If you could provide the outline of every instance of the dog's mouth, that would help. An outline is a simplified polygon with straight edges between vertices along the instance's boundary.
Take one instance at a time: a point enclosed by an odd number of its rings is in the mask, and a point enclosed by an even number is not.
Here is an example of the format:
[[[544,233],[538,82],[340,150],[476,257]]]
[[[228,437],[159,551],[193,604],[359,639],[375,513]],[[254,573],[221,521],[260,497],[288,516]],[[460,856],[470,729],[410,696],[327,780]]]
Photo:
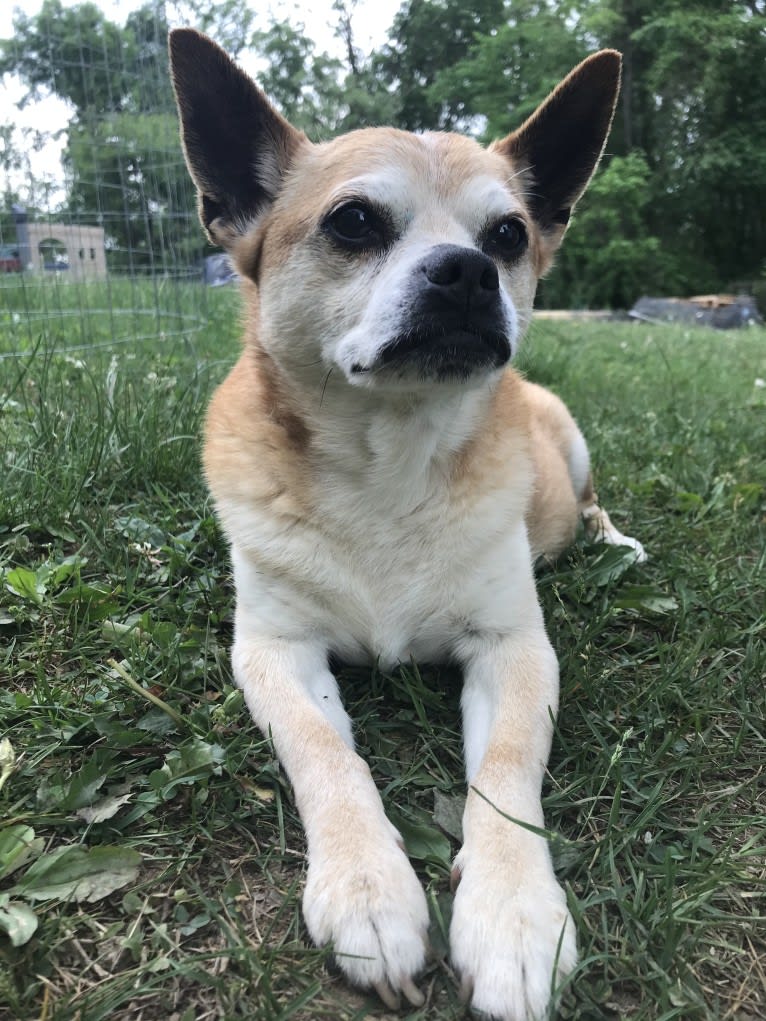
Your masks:
[[[398,336],[380,351],[375,369],[389,369],[402,375],[408,374],[414,371],[421,380],[463,381],[477,371],[489,371],[500,368],[508,362],[511,356],[511,345],[504,332],[493,330],[476,331],[468,329],[440,330],[414,329]]]

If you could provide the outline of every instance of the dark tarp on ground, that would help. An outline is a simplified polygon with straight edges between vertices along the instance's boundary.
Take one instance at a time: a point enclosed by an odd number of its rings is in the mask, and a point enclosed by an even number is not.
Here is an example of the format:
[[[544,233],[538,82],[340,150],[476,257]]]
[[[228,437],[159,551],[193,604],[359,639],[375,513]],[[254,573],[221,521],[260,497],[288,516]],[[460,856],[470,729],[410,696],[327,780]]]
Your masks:
[[[707,303],[686,299],[640,297],[628,314],[632,318],[650,322],[702,325],[720,329],[736,329],[763,322],[753,298],[745,295],[716,303]]]
[[[211,286],[220,286],[237,280],[237,274],[227,254],[223,253],[219,253],[214,255],[209,256],[204,259],[204,275],[205,283]]]

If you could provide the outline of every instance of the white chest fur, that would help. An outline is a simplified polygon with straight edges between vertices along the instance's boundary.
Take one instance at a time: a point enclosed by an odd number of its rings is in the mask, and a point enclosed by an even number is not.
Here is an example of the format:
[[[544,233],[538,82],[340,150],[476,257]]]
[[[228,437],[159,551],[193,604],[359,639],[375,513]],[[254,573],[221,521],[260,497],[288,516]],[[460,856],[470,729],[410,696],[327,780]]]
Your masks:
[[[299,521],[282,519],[256,507],[225,500],[221,509],[232,543],[240,616],[262,629],[263,636],[317,640],[349,661],[380,659],[385,666],[410,659],[437,660],[451,657],[464,635],[481,631],[505,633],[524,616],[522,605],[532,599],[530,559],[523,521],[527,465],[522,453],[505,466],[506,475],[479,487],[455,483],[454,457],[480,413],[481,400],[463,401],[435,412],[373,414],[354,423],[336,421],[316,441],[314,501],[312,517]]]

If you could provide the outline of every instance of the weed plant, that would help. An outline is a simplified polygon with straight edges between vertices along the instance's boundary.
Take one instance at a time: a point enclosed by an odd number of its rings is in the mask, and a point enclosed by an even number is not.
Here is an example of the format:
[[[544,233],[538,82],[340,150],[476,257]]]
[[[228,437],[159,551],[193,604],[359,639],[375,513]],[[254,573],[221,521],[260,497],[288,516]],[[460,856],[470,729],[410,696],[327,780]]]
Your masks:
[[[222,289],[208,294],[204,330],[134,330],[116,342],[114,317],[91,300],[85,337],[82,294],[70,319],[26,316],[31,298],[0,312],[0,788],[0,1017],[20,1021],[267,1021],[384,1018],[376,1000],[349,989],[328,969],[329,953],[310,946],[300,917],[305,845],[288,784],[267,741],[249,720],[228,665],[232,599],[226,551],[201,479],[198,435],[207,397],[237,355],[237,295]],[[638,567],[620,550],[578,544],[565,558],[540,570],[539,586],[551,637],[561,660],[562,700],[544,799],[556,863],[577,924],[581,963],[561,994],[561,1020],[752,1021],[766,1016],[764,977],[765,668],[766,330],[729,334],[632,324],[535,323],[521,364],[530,377],[551,386],[569,403],[589,438],[600,497],[621,529],[642,539],[651,559]],[[401,1017],[442,1021],[464,1017],[447,957],[450,862],[459,845],[463,785],[459,725],[459,677],[451,670],[407,663],[389,677],[375,670],[341,670],[343,687],[358,741],[428,892],[434,953],[422,982],[428,1004]],[[148,281],[142,300],[149,311],[157,304]]]

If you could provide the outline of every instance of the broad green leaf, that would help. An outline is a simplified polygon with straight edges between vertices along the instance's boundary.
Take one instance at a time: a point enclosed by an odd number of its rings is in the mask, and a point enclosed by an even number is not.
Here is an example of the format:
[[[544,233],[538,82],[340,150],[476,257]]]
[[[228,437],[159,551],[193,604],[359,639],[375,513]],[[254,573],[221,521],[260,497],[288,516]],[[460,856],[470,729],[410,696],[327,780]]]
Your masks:
[[[167,755],[163,766],[149,774],[149,781],[154,789],[162,792],[163,798],[167,799],[173,796],[178,785],[189,785],[212,774],[221,775],[221,765],[225,759],[225,751],[220,745],[208,743],[196,738]]]
[[[153,625],[151,632],[152,639],[159,648],[167,650],[178,637],[178,628],[172,622],[166,621],[160,621]]]
[[[704,504],[702,496],[697,493],[685,491],[676,491],[674,498],[674,503],[676,508],[683,513],[694,513],[698,512],[703,508]]]
[[[127,538],[133,541],[142,543],[147,542],[154,548],[163,547],[166,543],[166,537],[163,531],[155,524],[147,521],[137,516],[126,516],[115,519],[115,527]]]
[[[94,902],[133,882],[137,876],[141,858],[135,850],[106,845],[89,849],[75,845],[59,848],[37,859],[11,892],[32,900],[50,900],[55,899]]]
[[[107,778],[104,764],[94,759],[84,764],[82,768],[71,777],[68,790],[61,804],[63,809],[78,809],[93,803],[99,790],[103,785]]]
[[[27,943],[34,933],[38,926],[38,920],[32,909],[25,904],[2,897],[0,901],[0,931],[4,930],[13,946],[18,947]]]
[[[16,595],[41,605],[46,590],[45,578],[39,578],[37,573],[27,568],[19,567],[6,572],[4,580],[7,586]]]
[[[73,575],[78,573],[81,566],[87,563],[87,558],[83,557],[78,554],[74,554],[65,558],[57,564],[50,565],[52,572],[52,582],[55,587],[59,586]]]
[[[77,535],[71,530],[62,525],[44,525],[43,528],[49,535],[63,539],[67,542],[74,543],[77,541]]]
[[[57,606],[67,607],[73,605],[87,607],[88,616],[92,620],[103,620],[118,612],[120,608],[118,601],[114,597],[113,591],[103,586],[85,584],[80,581],[76,581],[55,596],[55,602]]]
[[[605,586],[621,578],[636,562],[636,551],[630,547],[609,545],[604,547],[600,553],[592,561],[587,564],[586,576],[589,581],[599,587]]]
[[[391,822],[397,827],[404,841],[408,855],[415,859],[429,862],[438,865],[447,869],[451,868],[451,848],[449,840],[435,827],[423,822],[417,822],[399,813],[388,812]]]
[[[466,800],[465,795],[461,794],[447,795],[438,790],[434,790],[434,807],[433,818],[435,823],[445,832],[459,842],[462,842],[462,818]]]
[[[678,603],[673,597],[653,586],[635,585],[622,588],[615,599],[615,605],[620,608],[625,609],[647,610],[655,613],[662,614],[676,611]]]
[[[12,744],[8,738],[3,738],[0,742],[0,791],[11,775],[15,766],[16,760],[15,752]]]
[[[93,804],[79,808],[75,814],[86,822],[90,824],[103,822],[116,814],[118,810],[132,798],[132,793],[117,795],[111,795]]]
[[[43,838],[35,838],[35,833],[32,827],[20,824],[11,826],[0,830],[0,879],[5,878],[42,852],[45,843]]]
[[[747,510],[756,510],[766,495],[766,487],[758,483],[748,482],[744,482],[736,485],[734,489],[734,508],[740,508],[741,507]]]
[[[160,736],[178,730],[178,726],[170,716],[165,712],[159,709],[151,709],[144,714],[135,724],[138,731]],[[145,741],[145,734],[143,738]]]

